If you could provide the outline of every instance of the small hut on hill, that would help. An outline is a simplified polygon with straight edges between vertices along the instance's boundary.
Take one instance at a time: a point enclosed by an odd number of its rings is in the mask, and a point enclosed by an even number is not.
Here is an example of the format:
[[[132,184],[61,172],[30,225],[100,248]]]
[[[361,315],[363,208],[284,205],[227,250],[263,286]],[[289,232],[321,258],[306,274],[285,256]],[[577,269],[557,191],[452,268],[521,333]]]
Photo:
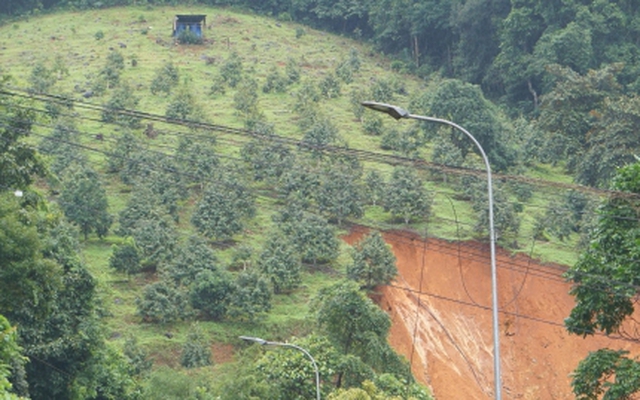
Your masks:
[[[173,30],[173,36],[178,37],[182,31],[190,31],[198,37],[202,39],[204,30],[206,27],[206,15],[176,15],[174,19]]]

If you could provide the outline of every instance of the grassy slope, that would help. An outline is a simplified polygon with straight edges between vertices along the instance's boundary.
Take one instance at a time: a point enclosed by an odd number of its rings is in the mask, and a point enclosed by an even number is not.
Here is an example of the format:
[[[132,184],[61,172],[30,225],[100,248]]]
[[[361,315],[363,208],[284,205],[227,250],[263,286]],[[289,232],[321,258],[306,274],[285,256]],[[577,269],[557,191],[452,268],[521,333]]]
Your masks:
[[[375,78],[403,79],[408,93],[417,94],[426,87],[417,79],[390,73],[387,61],[363,44],[292,24],[240,13],[227,9],[200,7],[151,9],[131,7],[124,8],[63,13],[39,17],[0,27],[0,64],[3,72],[12,74],[16,86],[25,87],[32,66],[38,59],[52,62],[57,55],[62,56],[71,74],[57,83],[53,91],[78,95],[88,89],[112,48],[122,52],[128,64],[122,77],[136,88],[141,101],[138,109],[163,115],[169,99],[151,95],[148,88],[156,69],[170,59],[178,66],[182,77],[197,96],[209,122],[236,127],[243,127],[232,106],[233,88],[225,96],[209,97],[209,88],[221,62],[236,50],[243,58],[245,68],[252,68],[261,86],[271,66],[282,66],[290,56],[302,65],[303,80],[317,81],[330,72],[355,48],[361,56],[362,66],[353,83],[342,87],[342,98],[322,102],[321,108],[339,128],[342,137],[350,147],[379,152],[379,138],[364,136],[350,111],[348,95],[352,88],[367,88]],[[188,327],[186,323],[167,326],[138,324],[134,301],[142,285],[155,277],[143,275],[130,278],[110,272],[108,265],[111,245],[120,239],[112,235],[103,241],[89,240],[85,245],[85,257],[93,272],[98,278],[107,309],[113,315],[106,320],[115,341],[132,334],[160,360],[173,364],[169,355],[177,353]],[[321,287],[337,278],[349,258],[343,255],[335,267],[337,274],[309,273],[305,275],[303,288],[288,296],[277,296],[273,310],[264,322],[251,325],[229,322],[203,324],[213,341],[229,343],[238,335],[249,333],[276,339],[303,332],[308,299]],[[470,238],[472,213],[468,203],[453,199],[447,187],[429,185],[439,191],[434,200],[434,223],[417,227],[418,231],[454,240]],[[291,110],[299,83],[283,94],[260,94],[260,108],[280,136],[301,137]],[[178,13],[206,14],[208,19],[207,45],[186,47],[174,46],[170,37],[173,16]],[[83,141],[95,148],[106,150],[117,133],[112,126],[84,119],[80,125]],[[248,241],[257,249],[270,225],[269,208],[263,209],[240,240]],[[575,254],[564,244],[549,243],[535,248],[535,254],[549,261],[572,262]],[[523,248],[529,249],[531,224],[544,199],[540,198],[525,209],[522,239]],[[125,205],[128,194],[121,184],[110,182],[108,191],[112,214],[117,212]],[[162,135],[153,142],[153,149],[169,152],[175,147],[177,134]],[[238,146],[231,142],[244,139],[218,135],[221,150],[232,157],[237,155]],[[369,207],[365,219],[388,220],[388,214],[379,207]],[[105,162],[99,153],[90,157],[95,168],[103,171]],[[188,208],[186,208],[179,228],[184,235],[188,234]],[[388,173],[390,166],[373,162],[365,164],[367,168],[380,168]],[[396,95],[395,102],[401,105],[409,104],[409,96]],[[221,262],[229,261],[231,250],[219,251]],[[216,58],[215,65],[205,65],[204,56]],[[107,139],[100,143],[92,139],[98,132]],[[98,104],[107,100],[108,95],[89,100]],[[296,39],[296,29],[304,29],[306,34]],[[176,335],[172,340],[163,336],[168,330]],[[138,60],[138,67],[130,67],[132,57]],[[96,41],[95,34],[100,31],[105,36]],[[45,134],[49,128],[42,126],[36,129]],[[180,131],[177,127],[165,127],[173,132]],[[539,174],[544,177],[551,171],[544,171]],[[389,126],[396,122],[384,121]]]

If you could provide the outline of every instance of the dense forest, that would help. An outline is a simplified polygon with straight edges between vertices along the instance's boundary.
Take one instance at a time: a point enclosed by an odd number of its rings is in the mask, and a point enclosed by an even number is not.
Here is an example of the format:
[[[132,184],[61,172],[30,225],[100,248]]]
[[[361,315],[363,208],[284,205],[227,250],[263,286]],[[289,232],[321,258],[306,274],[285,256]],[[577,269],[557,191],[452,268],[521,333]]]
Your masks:
[[[179,367],[186,371],[213,364],[208,346],[210,331],[239,333],[251,327],[270,333],[283,331],[318,357],[323,393],[334,398],[430,398],[428,390],[415,383],[406,362],[387,345],[390,320],[366,295],[378,285],[391,283],[396,273],[393,256],[376,229],[388,227],[425,230],[441,216],[431,196],[445,188],[469,219],[465,231],[480,241],[487,236],[487,202],[474,148],[455,132],[446,139],[436,138],[437,129],[423,125],[394,129],[360,107],[361,100],[405,101],[413,111],[455,120],[476,134],[499,175],[496,184],[496,223],[499,245],[518,250],[524,223],[533,240],[571,242],[584,253],[566,277],[576,283],[573,292],[580,304],[567,321],[568,331],[581,335],[615,331],[632,309],[637,230],[637,157],[640,151],[640,4],[634,1],[518,1],[514,0],[438,1],[214,1],[192,3],[255,12],[283,23],[295,22],[372,44],[376,50],[390,57],[389,72],[416,80],[367,76],[361,71],[376,58],[353,49],[331,61],[321,60],[323,74],[304,77],[300,70],[313,62],[303,57],[269,60],[262,65],[247,55],[261,46],[247,43],[245,53],[228,50],[199,60],[208,84],[193,84],[196,69],[140,57],[101,29],[85,35],[104,53],[73,59],[31,59],[28,72],[16,77],[29,87],[18,88],[6,77],[0,87],[0,259],[0,394],[13,398],[230,398],[310,398],[310,367],[301,354],[259,352],[253,346],[240,349],[235,363],[209,382],[210,375],[175,374],[168,368],[151,366],[151,357],[176,348],[137,342],[139,332],[171,336],[170,326],[182,331]],[[126,319],[145,326],[126,338],[107,339],[103,322],[113,312],[105,303],[99,285],[82,253],[97,240],[110,272],[130,286]],[[6,1],[0,4],[0,20],[19,37],[19,23],[58,11],[97,10],[129,5],[153,8],[180,2],[146,1],[50,1]],[[588,385],[613,369],[631,373],[638,367],[624,352],[601,352],[584,361],[574,383],[576,395],[590,395],[601,388]],[[567,192],[544,198],[530,174],[542,165],[564,174],[579,185],[559,184]],[[349,251],[342,250],[338,236],[347,224],[373,220],[370,232]],[[294,323],[265,321],[273,308],[297,302],[310,311]],[[225,103],[231,119],[245,124],[241,130],[211,123],[204,101]],[[261,109],[267,101],[287,106],[286,133],[276,130]],[[365,138],[367,150],[351,148],[335,121],[346,120],[358,127],[349,137]],[[136,41],[150,36],[144,14],[135,17]],[[91,71],[80,85],[69,72],[70,66]],[[145,40],[158,51],[184,44]],[[612,246],[620,251],[614,255],[601,250]],[[69,37],[85,28],[72,26]],[[206,96],[193,95],[205,85]],[[298,27],[296,40],[306,34]]]

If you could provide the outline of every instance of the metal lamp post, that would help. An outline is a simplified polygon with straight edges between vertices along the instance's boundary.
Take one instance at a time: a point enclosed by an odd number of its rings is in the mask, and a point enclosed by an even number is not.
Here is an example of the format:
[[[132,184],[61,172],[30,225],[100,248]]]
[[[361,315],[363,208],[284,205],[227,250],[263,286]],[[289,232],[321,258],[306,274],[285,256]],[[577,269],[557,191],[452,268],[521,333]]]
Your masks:
[[[446,120],[437,118],[411,114],[406,110],[400,107],[388,104],[369,101],[365,101],[360,104],[366,107],[379,112],[386,113],[397,120],[405,118],[438,123],[447,125],[457,129],[465,134],[468,138],[472,140],[480,152],[485,164],[487,173],[488,196],[489,206],[489,220],[491,263],[492,301],[493,329],[494,361],[494,375],[495,399],[500,400],[501,396],[500,348],[499,343],[499,330],[498,309],[497,286],[496,255],[495,244],[494,213],[491,169],[487,156],[479,142],[465,129],[453,122]]]
[[[295,349],[300,351],[306,355],[311,361],[313,365],[315,373],[315,377],[316,389],[317,400],[321,400],[320,384],[319,371],[315,360],[308,351],[301,347],[294,344],[280,342],[268,341],[264,339],[256,337],[244,336],[239,336],[240,339],[251,342],[257,343],[264,346],[269,345],[286,347]]]

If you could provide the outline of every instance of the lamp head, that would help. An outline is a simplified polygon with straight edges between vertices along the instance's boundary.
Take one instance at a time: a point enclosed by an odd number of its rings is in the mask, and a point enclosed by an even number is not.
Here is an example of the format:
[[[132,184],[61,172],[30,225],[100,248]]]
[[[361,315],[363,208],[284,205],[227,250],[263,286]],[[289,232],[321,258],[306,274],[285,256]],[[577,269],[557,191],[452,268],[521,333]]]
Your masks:
[[[363,101],[361,105],[376,111],[385,113],[397,120],[408,117],[409,116],[409,112],[400,107],[384,103],[380,103],[371,101]]]
[[[239,336],[240,339],[251,342],[257,343],[261,345],[265,345],[268,344],[268,341],[260,338],[247,336]]]

